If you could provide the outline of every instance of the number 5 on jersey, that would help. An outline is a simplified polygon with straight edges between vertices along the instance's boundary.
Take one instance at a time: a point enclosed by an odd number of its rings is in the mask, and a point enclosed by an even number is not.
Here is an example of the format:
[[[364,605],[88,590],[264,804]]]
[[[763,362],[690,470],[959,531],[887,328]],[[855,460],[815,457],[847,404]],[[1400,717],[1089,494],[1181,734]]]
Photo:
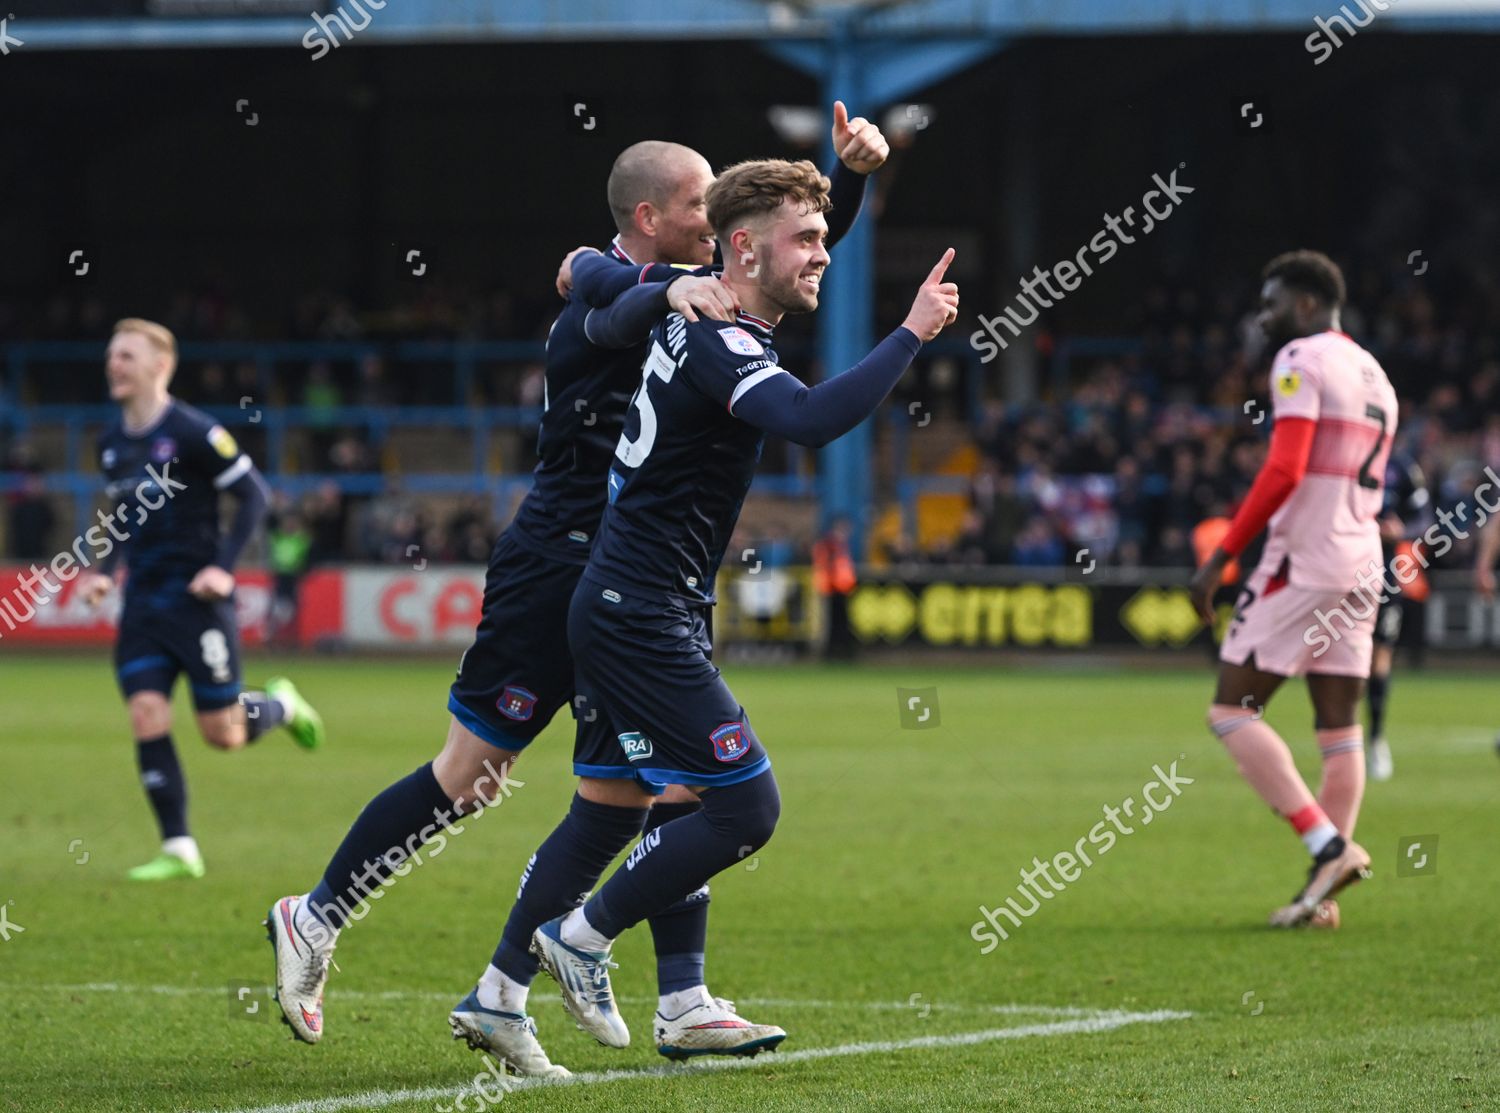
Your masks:
[[[655,409],[650,396],[650,388],[653,375],[665,383],[670,383],[677,365],[658,341],[653,340],[650,352],[643,365],[642,381],[632,400],[631,408],[638,416],[637,437],[632,441],[627,431],[622,433],[616,449],[616,456],[627,468],[638,468],[648,457],[655,443],[658,425]],[[611,478],[611,502],[618,489],[620,483],[612,471]]]

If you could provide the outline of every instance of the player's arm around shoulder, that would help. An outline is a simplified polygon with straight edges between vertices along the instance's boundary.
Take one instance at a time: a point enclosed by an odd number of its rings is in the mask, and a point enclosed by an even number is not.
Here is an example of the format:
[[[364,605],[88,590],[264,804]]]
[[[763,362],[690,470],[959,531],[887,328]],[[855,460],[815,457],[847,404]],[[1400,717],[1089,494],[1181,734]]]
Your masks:
[[[731,289],[713,277],[695,277],[681,270],[664,282],[655,282],[638,286],[623,293],[609,306],[590,310],[584,322],[584,331],[588,341],[598,347],[612,349],[630,348],[645,342],[656,325],[671,313],[677,313],[690,322],[696,322],[701,314],[711,319],[732,320],[738,308],[738,299]]]
[[[607,306],[624,292],[654,277],[660,279],[668,276],[664,273],[651,274],[667,270],[653,265],[626,264],[594,249],[578,248],[565,259],[559,274],[558,286],[564,297],[571,297],[591,307],[600,308]]]

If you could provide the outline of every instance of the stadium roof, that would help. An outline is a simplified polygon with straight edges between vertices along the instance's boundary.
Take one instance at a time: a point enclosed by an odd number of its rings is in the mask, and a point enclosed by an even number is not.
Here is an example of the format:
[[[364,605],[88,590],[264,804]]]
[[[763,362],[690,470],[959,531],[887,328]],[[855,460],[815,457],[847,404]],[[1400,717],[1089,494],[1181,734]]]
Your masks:
[[[1166,34],[1200,32],[1314,32],[1314,17],[1336,15],[1341,2],[1357,11],[1356,0],[1093,0],[773,0],[543,0],[521,5],[512,0],[386,0],[379,10],[371,0],[153,0],[16,0],[8,33],[28,49],[109,48],[184,46],[296,46],[312,25],[311,8],[328,14],[357,3],[372,14],[358,41],[377,43],[651,39],[823,38],[839,26],[872,36],[951,35],[1010,37],[1032,35]],[[1389,10],[1375,12],[1376,30],[1500,31],[1500,0],[1380,0]]]

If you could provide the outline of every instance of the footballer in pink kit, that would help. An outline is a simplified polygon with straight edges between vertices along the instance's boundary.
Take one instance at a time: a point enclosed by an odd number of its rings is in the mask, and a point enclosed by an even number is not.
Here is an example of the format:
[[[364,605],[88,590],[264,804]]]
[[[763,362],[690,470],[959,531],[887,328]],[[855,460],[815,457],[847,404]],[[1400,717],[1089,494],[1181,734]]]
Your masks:
[[[1274,424],[1268,457],[1218,549],[1196,572],[1190,591],[1199,614],[1212,623],[1212,600],[1226,564],[1269,524],[1262,559],[1241,593],[1221,648],[1221,670],[1208,722],[1254,790],[1295,828],[1313,859],[1306,883],[1289,904],[1272,912],[1272,925],[1338,927],[1339,913],[1333,896],[1368,873],[1371,858],[1352,838],[1365,783],[1363,731],[1357,714],[1369,666],[1384,563],[1378,525],[1386,464],[1396,426],[1398,399],[1378,361],[1338,328],[1346,288],[1339,267],[1320,252],[1296,251],[1273,258],[1264,271],[1258,324],[1278,350],[1271,373]],[[1285,678],[1303,674],[1307,678],[1324,769],[1316,798],[1298,773],[1286,742],[1263,720],[1264,707]]]

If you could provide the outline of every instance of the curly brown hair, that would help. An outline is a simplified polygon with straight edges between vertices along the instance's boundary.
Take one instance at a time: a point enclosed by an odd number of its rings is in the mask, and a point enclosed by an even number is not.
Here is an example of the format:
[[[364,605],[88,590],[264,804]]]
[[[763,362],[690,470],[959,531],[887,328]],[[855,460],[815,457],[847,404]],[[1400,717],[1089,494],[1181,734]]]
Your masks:
[[[810,160],[765,159],[741,162],[724,169],[706,193],[707,218],[722,242],[744,219],[773,212],[787,199],[801,206],[804,213],[826,212],[833,206],[829,195],[830,181]]]

